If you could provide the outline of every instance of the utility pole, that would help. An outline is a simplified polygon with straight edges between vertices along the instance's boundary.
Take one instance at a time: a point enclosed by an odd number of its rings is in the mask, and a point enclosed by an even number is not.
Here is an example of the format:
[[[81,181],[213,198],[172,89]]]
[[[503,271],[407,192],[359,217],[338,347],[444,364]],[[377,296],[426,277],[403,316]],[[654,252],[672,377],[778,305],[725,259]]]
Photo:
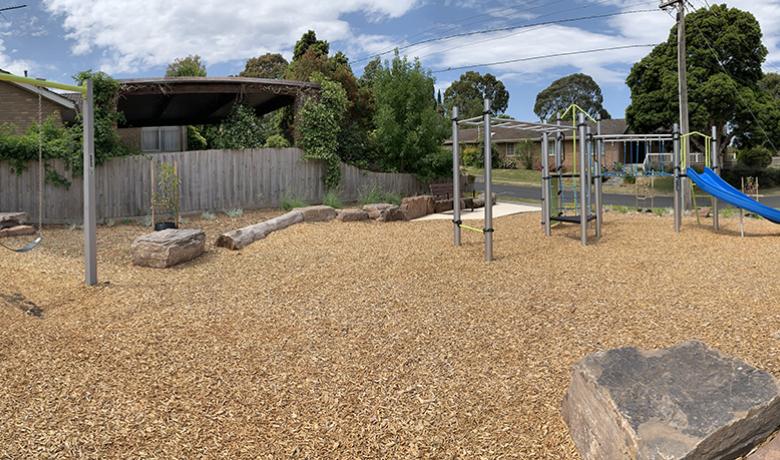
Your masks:
[[[683,150],[687,156],[690,152],[690,142],[689,137],[684,135],[689,133],[688,97],[687,84],[687,56],[685,14],[685,4],[686,0],[662,0],[660,4],[660,8],[665,10],[671,7],[675,7],[677,11],[677,53],[678,75],[679,115],[679,124]],[[689,187],[683,186],[681,191],[683,194],[683,202],[686,209],[692,207],[689,201],[690,197],[685,197],[685,190]],[[683,184],[688,184],[688,180],[683,180]]]

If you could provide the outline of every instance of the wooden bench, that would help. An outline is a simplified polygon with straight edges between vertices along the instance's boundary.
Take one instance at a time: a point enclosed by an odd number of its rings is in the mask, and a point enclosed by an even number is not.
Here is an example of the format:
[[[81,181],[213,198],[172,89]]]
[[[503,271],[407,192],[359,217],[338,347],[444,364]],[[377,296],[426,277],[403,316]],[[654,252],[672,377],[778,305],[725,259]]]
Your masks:
[[[453,183],[434,183],[429,185],[430,194],[432,195],[435,201],[454,200],[454,196]],[[473,201],[476,192],[472,192],[471,200],[464,200],[465,208],[471,208],[472,212],[474,210]],[[461,180],[461,200],[466,196],[463,191],[465,187],[465,180]]]

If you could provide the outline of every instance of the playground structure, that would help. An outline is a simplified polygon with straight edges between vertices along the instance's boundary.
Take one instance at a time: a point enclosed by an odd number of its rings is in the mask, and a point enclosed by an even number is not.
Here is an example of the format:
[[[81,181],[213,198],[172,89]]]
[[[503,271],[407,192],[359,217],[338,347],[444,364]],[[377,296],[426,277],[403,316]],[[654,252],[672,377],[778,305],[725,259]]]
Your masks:
[[[83,204],[84,212],[83,222],[84,236],[84,259],[85,279],[86,285],[97,285],[96,208],[95,172],[94,129],[94,107],[93,84],[92,79],[87,79],[82,86],[78,86],[19,76],[11,74],[0,73],[0,81],[5,81],[30,85],[38,87],[60,89],[80,93],[83,99],[82,108],[83,142],[83,168],[84,200]],[[38,238],[16,252],[27,252],[35,247],[41,240],[42,207],[40,203],[43,196],[43,175],[41,171],[39,182],[39,220]],[[39,170],[43,170],[43,160],[42,147],[39,139]]]

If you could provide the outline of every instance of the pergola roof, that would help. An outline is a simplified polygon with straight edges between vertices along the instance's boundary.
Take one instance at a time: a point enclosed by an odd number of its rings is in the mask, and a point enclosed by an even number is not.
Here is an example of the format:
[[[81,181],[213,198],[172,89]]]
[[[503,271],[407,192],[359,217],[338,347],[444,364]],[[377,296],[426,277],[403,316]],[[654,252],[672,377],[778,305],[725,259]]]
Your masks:
[[[228,116],[232,108],[237,102],[253,107],[258,115],[266,114],[282,107],[294,104],[302,96],[319,94],[319,84],[307,82],[284,80],[237,77],[167,77],[118,80],[121,84],[117,109],[125,115],[125,121],[120,127],[133,127],[202,124],[211,124],[218,123]]]

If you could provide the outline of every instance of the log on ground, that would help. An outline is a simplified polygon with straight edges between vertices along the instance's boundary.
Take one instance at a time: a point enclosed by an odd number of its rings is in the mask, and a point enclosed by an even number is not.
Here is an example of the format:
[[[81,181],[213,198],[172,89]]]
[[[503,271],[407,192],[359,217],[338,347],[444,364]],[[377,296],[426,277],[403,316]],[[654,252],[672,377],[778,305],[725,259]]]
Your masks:
[[[239,250],[258,240],[263,239],[272,232],[277,231],[298,223],[303,222],[304,218],[303,214],[299,211],[294,210],[280,216],[262,222],[225,233],[219,236],[216,243],[217,246],[227,248],[233,250]]]

